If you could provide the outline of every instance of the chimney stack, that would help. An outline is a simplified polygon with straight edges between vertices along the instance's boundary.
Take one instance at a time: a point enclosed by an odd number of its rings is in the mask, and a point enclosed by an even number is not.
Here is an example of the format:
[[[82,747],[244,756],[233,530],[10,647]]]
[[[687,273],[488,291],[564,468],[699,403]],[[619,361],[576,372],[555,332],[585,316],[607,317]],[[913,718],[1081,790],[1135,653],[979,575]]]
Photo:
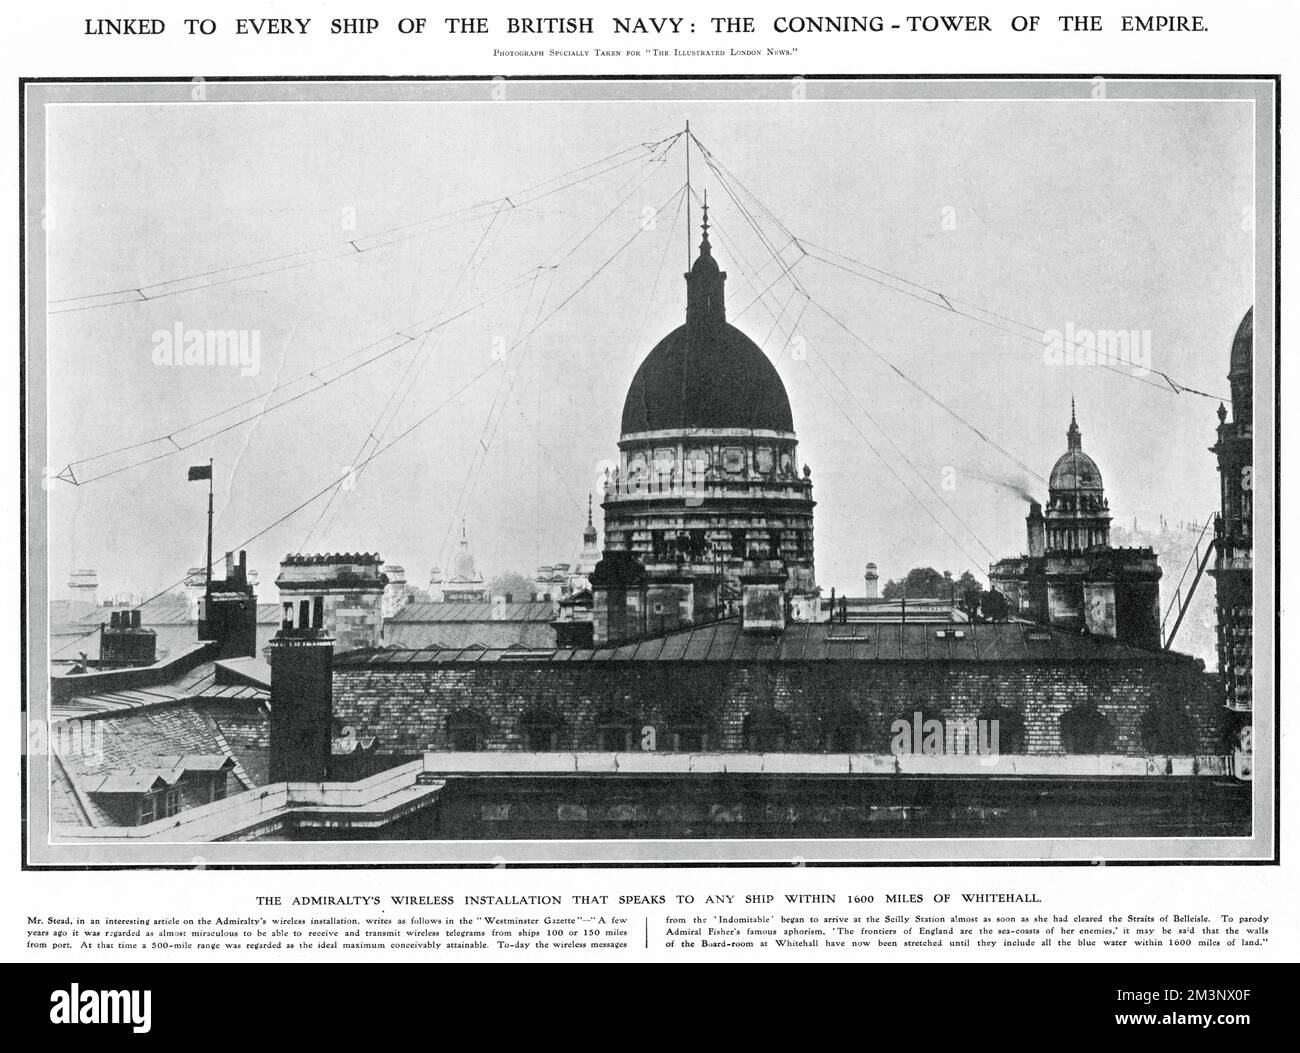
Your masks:
[[[742,593],[741,612],[742,632],[780,634],[785,629],[785,609],[784,586],[788,574],[783,564],[778,561],[756,561],[753,567],[740,577]]]
[[[202,641],[216,641],[219,645],[217,658],[255,657],[257,652],[257,605],[253,589],[247,582],[246,552],[241,552],[238,565],[234,563],[233,553],[226,553],[226,577],[224,581],[213,580],[206,584],[198,628],[198,639]]]
[[[156,664],[156,634],[154,630],[142,628],[141,610],[111,611],[109,623],[100,629],[100,669],[146,666]]]
[[[647,630],[647,577],[644,566],[631,553],[620,551],[607,551],[594,569],[590,577],[593,600],[593,643],[598,647],[615,644],[644,635]]]
[[[323,630],[314,628],[281,628],[268,647],[271,669],[271,692],[269,782],[322,782],[329,776],[333,730],[332,687],[333,637]]]
[[[1036,501],[1031,501],[1029,514],[1026,518],[1028,541],[1028,555],[1032,558],[1043,557],[1046,551],[1045,524],[1041,504]]]

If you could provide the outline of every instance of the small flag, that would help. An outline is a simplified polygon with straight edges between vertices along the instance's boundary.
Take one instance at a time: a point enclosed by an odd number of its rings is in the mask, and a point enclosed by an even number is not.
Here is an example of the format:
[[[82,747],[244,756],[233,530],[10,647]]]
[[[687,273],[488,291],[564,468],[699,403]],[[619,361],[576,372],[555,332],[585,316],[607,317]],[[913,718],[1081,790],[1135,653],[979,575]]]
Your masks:
[[[207,480],[212,480],[212,467],[209,463],[208,465],[190,466],[188,470],[188,481]]]

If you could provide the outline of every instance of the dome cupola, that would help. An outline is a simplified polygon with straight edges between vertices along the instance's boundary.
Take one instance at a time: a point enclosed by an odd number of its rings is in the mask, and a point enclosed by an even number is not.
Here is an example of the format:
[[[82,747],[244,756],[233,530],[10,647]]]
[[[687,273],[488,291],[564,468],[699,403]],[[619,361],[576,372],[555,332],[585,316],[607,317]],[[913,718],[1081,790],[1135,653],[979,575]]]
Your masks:
[[[1049,498],[1044,520],[1046,548],[1048,552],[1080,552],[1099,547],[1110,547],[1109,527],[1111,518],[1100,471],[1095,462],[1082,449],[1081,432],[1077,423],[1074,402],[1072,398],[1070,426],[1067,430],[1067,449],[1057,460],[1049,476]]]
[[[1049,490],[1082,490],[1102,492],[1103,486],[1101,474],[1095,462],[1081,449],[1081,432],[1077,424],[1073,398],[1071,420],[1067,433],[1067,451],[1058,458],[1050,474]]]

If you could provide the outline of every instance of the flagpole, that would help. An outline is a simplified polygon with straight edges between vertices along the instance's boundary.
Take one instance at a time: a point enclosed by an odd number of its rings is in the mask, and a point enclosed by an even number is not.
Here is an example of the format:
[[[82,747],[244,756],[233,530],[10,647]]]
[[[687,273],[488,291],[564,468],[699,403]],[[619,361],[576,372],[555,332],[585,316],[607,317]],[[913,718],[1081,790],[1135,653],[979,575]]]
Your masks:
[[[209,459],[209,495],[207,529],[205,586],[210,589],[212,578],[212,566],[213,558],[212,551],[214,503],[213,496],[213,458]]]

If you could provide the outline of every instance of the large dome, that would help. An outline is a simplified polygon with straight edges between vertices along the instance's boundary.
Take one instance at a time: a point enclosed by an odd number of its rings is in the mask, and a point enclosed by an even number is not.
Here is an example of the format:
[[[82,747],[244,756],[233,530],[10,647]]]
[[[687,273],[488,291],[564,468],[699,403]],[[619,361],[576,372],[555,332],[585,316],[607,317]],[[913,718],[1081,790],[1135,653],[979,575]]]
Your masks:
[[[629,388],[623,411],[621,431],[623,435],[660,430],[737,429],[793,432],[792,416],[785,388],[774,366],[750,338],[726,321],[724,288],[726,276],[712,256],[706,198],[699,254],[687,275],[687,322],[664,337],[641,363]]]
[[[694,327],[685,324],[667,334],[642,362],[631,383],[623,409],[621,430],[623,434],[665,429],[763,429],[788,432],[794,431],[789,400],[777,370],[756,344],[740,330],[724,321],[717,325]]]
[[[1049,490],[1092,490],[1101,491],[1103,487],[1101,474],[1095,462],[1080,449],[1071,449],[1064,453],[1056,462],[1049,476]]]

